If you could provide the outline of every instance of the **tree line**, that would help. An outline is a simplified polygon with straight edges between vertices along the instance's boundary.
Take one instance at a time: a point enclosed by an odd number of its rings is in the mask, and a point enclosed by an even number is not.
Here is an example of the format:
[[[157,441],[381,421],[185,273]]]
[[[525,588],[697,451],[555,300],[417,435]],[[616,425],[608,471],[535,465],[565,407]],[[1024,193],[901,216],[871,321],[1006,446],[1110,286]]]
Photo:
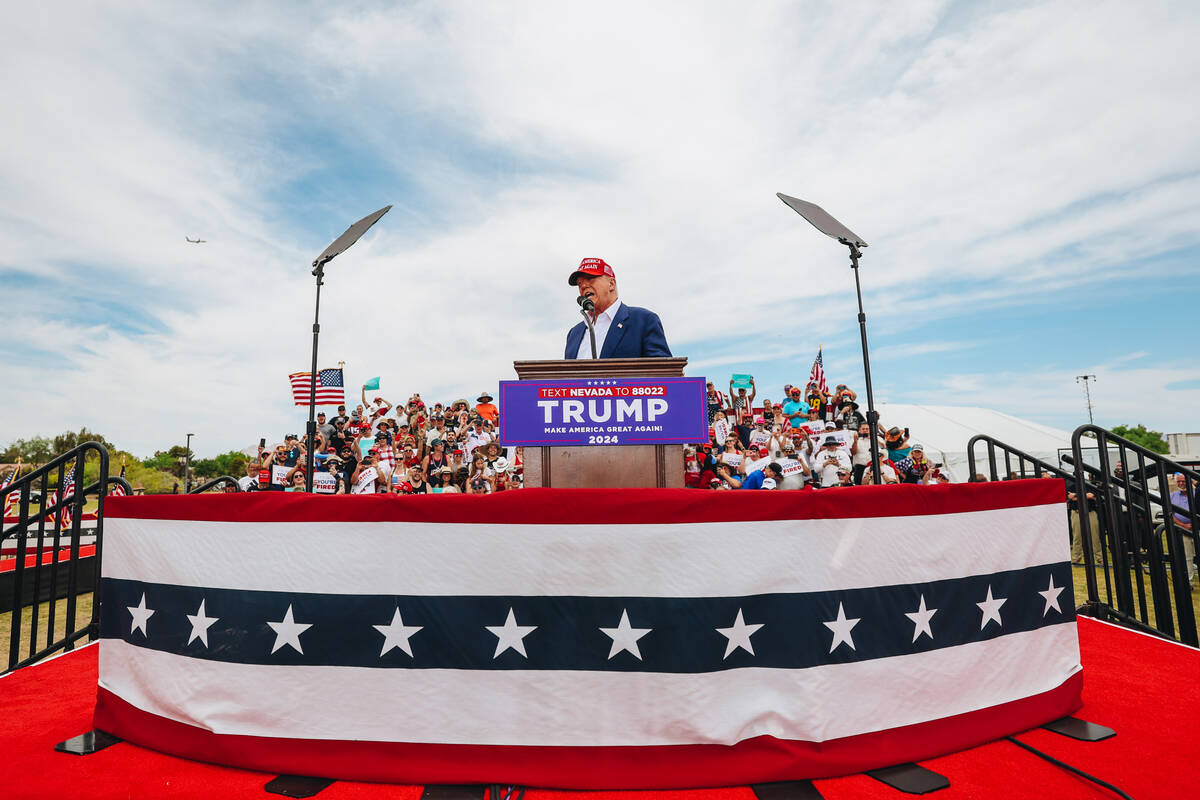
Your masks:
[[[194,452],[177,445],[156,452],[149,458],[139,458],[113,445],[104,435],[84,428],[77,431],[66,431],[54,437],[38,436],[13,441],[0,452],[0,464],[15,464],[18,460],[31,467],[46,463],[56,456],[65,453],[86,442],[97,442],[109,452],[109,476],[119,475],[124,462],[126,479],[135,487],[144,487],[147,492],[170,492],[178,484],[183,489],[185,462],[189,456],[193,482],[202,482],[224,475],[239,477],[244,474],[247,457],[240,452],[232,451],[210,458],[196,459]],[[85,479],[92,480],[99,474],[99,465],[90,459],[85,467]],[[54,485],[56,478],[52,476],[50,486]]]

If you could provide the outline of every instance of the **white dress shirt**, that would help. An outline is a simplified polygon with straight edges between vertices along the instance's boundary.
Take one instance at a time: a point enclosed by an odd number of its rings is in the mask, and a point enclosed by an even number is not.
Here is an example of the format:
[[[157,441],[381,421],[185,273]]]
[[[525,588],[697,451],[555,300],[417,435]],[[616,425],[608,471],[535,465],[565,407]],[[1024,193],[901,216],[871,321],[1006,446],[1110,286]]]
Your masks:
[[[602,352],[605,341],[613,321],[621,306],[621,302],[618,298],[614,303],[596,317],[594,323],[597,358]],[[578,359],[591,359],[591,347],[588,333],[585,329],[576,357]]]

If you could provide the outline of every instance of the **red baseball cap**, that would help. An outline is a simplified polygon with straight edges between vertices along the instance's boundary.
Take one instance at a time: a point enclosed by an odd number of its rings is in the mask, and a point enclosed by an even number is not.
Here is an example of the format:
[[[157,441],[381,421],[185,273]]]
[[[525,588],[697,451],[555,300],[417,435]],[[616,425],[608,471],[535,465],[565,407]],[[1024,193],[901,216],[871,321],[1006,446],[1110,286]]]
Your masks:
[[[572,273],[569,279],[569,285],[573,286],[577,285],[577,276],[584,275],[595,277],[602,276],[615,277],[613,269],[603,259],[597,258],[584,258],[577,269]]]

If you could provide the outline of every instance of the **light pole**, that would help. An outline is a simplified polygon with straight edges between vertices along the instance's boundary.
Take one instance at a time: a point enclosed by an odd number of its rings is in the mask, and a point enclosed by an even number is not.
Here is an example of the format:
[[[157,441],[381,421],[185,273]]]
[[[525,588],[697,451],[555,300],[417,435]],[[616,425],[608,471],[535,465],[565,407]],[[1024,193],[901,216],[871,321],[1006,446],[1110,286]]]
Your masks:
[[[312,273],[316,278],[316,301],[313,330],[312,362],[311,366],[309,416],[307,426],[306,492],[311,492],[313,484],[314,454],[316,439],[316,424],[315,417],[319,328],[319,305],[320,289],[323,284],[324,266],[336,256],[350,247],[376,222],[391,209],[391,204],[354,223],[312,262]]]
[[[868,247],[867,243],[818,205],[779,193],[777,197],[821,232],[847,246],[850,251],[851,267],[854,273],[858,305],[858,318],[863,358],[868,407],[867,420],[869,425],[872,466],[872,483],[882,484],[881,465],[877,432],[878,414],[874,406],[866,327],[866,318],[863,307],[859,277],[859,260],[862,248]]]
[[[190,493],[190,440],[194,434],[192,433],[186,433],[185,456],[185,493]]]
[[[1090,381],[1095,381],[1097,377],[1093,374],[1087,374],[1074,377],[1077,383],[1083,382],[1085,388],[1085,392],[1089,418],[1089,424],[1094,424],[1092,403],[1090,397]]]

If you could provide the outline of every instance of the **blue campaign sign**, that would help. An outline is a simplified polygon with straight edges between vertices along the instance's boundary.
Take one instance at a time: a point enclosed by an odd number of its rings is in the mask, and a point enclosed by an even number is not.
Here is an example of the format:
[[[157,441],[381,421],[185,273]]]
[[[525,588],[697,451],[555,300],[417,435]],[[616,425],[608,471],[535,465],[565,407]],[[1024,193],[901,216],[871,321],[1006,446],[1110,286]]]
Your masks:
[[[560,446],[678,444],[705,442],[708,438],[705,378],[640,378],[500,381],[500,445]]]

